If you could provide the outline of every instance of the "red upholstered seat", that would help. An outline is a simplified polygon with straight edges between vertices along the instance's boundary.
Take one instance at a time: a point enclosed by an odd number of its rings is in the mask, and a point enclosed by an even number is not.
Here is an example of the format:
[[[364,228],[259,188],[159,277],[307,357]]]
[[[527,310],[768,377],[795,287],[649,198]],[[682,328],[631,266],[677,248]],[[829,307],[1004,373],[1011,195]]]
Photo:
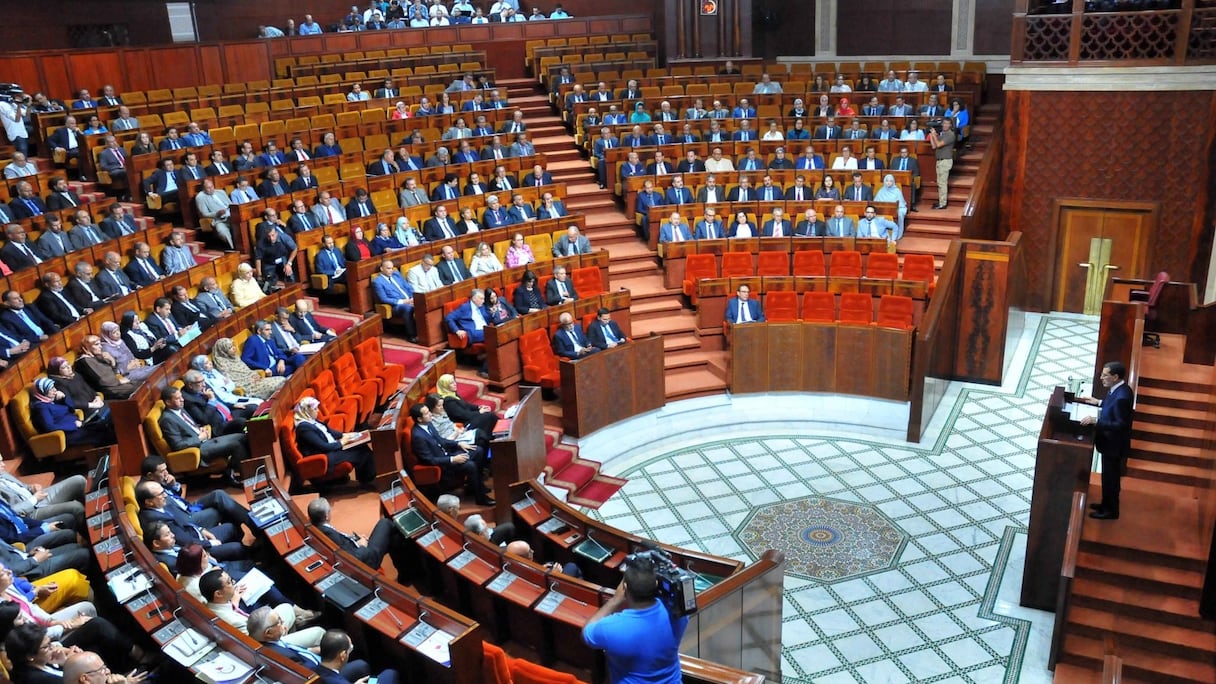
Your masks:
[[[722,255],[722,267],[721,276],[726,278],[733,277],[747,277],[755,274],[751,254],[744,252],[727,252]]]
[[[575,290],[580,298],[588,298],[599,294],[605,291],[602,275],[599,267],[593,266],[588,266],[575,269],[570,274]]]
[[[898,255],[893,253],[881,252],[869,254],[866,261],[866,266],[865,277],[873,279],[880,279],[893,280],[898,278],[899,269],[898,260]]]
[[[510,671],[514,684],[576,684],[579,680],[572,674],[560,672],[519,658],[510,660]]]
[[[316,376],[308,387],[313,390],[324,408],[331,413],[344,413],[355,417],[357,423],[367,419],[362,410],[362,406],[358,396],[343,397],[338,393],[335,379],[331,370],[327,369]]]
[[[825,254],[820,250],[795,251],[793,261],[793,275],[803,277],[826,277]]]
[[[697,299],[697,282],[701,279],[718,277],[718,270],[715,256],[711,254],[694,254],[687,256],[685,263],[685,275],[683,283],[683,290],[685,295],[690,297],[695,305]]]
[[[453,330],[447,330],[447,337],[448,345],[451,349],[458,350],[464,350],[468,355],[484,353],[484,343],[470,343],[467,338],[462,338]],[[468,300],[466,298],[448,302],[443,305],[443,313],[446,328],[446,319],[449,314]]]
[[[294,423],[290,419],[279,427],[280,445],[286,463],[293,475],[293,483],[307,481],[315,483],[344,479],[353,471],[353,465],[348,462],[339,464],[330,472],[327,458],[325,454],[317,454],[305,455],[301,454],[296,444]]]
[[[483,674],[483,683],[488,684],[513,684],[508,657],[503,649],[487,641],[483,641],[483,660],[482,664]]]
[[[379,403],[385,403],[390,396],[396,392],[405,376],[405,367],[399,364],[385,362],[382,348],[378,337],[374,337],[360,343],[355,347],[354,352],[360,374],[366,379],[377,378],[380,382],[380,392]]]
[[[909,254],[904,256],[902,279],[928,283],[927,294],[931,297],[935,289],[936,267],[933,255],[924,254]]]
[[[790,275],[790,259],[788,254],[784,252],[760,252],[758,256],[756,275],[761,276],[786,276]]]
[[[873,323],[873,297],[867,293],[842,293],[841,298],[840,314],[838,320],[842,323],[869,325]]]
[[[833,277],[862,277],[862,270],[861,257],[860,252],[849,250],[831,252],[830,261],[830,275]]]
[[[353,354],[349,352],[335,358],[330,367],[330,371],[334,374],[338,393],[344,397],[354,396],[358,398],[360,402],[361,415],[365,413],[369,416],[377,405],[381,391],[379,379],[365,379],[358,373],[357,362]]]
[[[877,321],[877,325],[887,327],[909,329],[913,328],[913,301],[909,296],[883,295],[879,302]]]
[[[547,331],[543,329],[537,329],[524,334],[519,338],[519,348],[524,380],[545,388],[556,388],[560,383],[560,376],[558,359],[552,349]]]
[[[827,291],[814,291],[803,294],[802,320],[809,322],[834,322],[836,318],[836,307],[835,294]]]
[[[798,298],[796,292],[788,291],[779,291],[766,294],[764,300],[765,319],[770,322],[793,322],[798,320]]]

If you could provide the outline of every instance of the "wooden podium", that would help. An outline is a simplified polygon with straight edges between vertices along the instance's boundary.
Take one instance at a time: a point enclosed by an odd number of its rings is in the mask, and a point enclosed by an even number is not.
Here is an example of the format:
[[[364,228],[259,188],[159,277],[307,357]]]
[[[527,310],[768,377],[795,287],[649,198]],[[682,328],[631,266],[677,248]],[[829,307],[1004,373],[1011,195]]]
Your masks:
[[[1065,550],[1072,499],[1074,491],[1087,488],[1092,466],[1094,449],[1093,429],[1072,421],[1064,411],[1065,389],[1057,386],[1050,399],[1038,442],[1022,589],[1020,602],[1023,606],[1054,612],[1057,602],[1060,574]]]
[[[653,335],[586,356],[576,361],[560,362],[562,414],[562,425],[565,433],[575,437],[585,436],[603,427],[635,415],[659,408],[665,404],[665,389],[662,336]]]

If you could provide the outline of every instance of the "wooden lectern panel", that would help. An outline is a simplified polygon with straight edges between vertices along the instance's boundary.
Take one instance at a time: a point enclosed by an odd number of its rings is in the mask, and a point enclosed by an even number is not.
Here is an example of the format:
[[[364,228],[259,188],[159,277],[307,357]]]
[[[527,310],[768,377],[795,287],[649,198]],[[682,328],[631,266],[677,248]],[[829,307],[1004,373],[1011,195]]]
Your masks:
[[[767,354],[769,361],[769,371],[767,377],[769,391],[797,391],[801,390],[802,367],[805,354],[798,352],[803,340],[801,323],[771,323],[764,326],[768,331],[768,345]]]
[[[871,329],[874,342],[874,354],[871,358],[872,396],[906,402],[909,398],[909,386],[911,370],[912,349],[914,334],[913,330],[904,330],[892,328],[875,327]]]
[[[603,427],[663,405],[665,389],[663,370],[663,345],[661,336],[654,335],[586,356],[576,361],[564,361],[560,362],[563,429],[567,434],[578,437],[587,435]]]
[[[836,325],[832,323],[804,323],[803,328],[803,340],[800,348],[804,357],[801,367],[802,390],[810,392],[834,392],[836,387],[836,366],[835,361],[837,345]]]
[[[876,350],[872,326],[838,325],[837,330],[836,356],[834,360],[836,372],[836,392],[846,394],[869,395],[872,386],[871,375],[874,371],[872,363]]]

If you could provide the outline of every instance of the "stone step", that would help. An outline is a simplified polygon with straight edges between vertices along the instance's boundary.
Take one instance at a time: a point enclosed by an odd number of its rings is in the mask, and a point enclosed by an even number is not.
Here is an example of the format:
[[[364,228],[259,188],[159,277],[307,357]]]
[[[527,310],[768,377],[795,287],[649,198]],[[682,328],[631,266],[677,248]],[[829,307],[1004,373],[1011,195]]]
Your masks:
[[[1197,601],[1203,584],[1203,572],[1197,568],[1181,568],[1142,562],[1139,558],[1127,558],[1105,554],[1101,548],[1093,551],[1081,548],[1077,557],[1077,577],[1092,578],[1119,586],[1135,586],[1140,590],[1162,596],[1176,597],[1190,601]]]
[[[1126,615],[1074,604],[1069,608],[1068,623],[1069,632],[1099,637],[1109,634],[1116,635],[1120,646],[1132,645],[1150,652],[1158,653],[1178,659],[1204,662],[1211,666],[1211,662],[1216,662],[1216,633]]]
[[[614,262],[609,263],[609,274],[610,278],[617,277],[615,278],[628,277],[638,274],[662,274],[656,262],[631,261],[621,262]]]
[[[726,382],[715,373],[707,367],[675,369],[671,372],[665,374],[666,397],[669,401],[721,394],[726,388]]]

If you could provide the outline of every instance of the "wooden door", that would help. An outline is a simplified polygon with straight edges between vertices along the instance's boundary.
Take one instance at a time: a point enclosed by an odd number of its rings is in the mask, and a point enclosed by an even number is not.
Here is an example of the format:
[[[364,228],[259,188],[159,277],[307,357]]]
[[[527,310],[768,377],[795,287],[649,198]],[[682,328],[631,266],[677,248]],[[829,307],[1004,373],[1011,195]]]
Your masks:
[[[1057,200],[1055,210],[1056,242],[1052,302],[1053,310],[1081,313],[1098,313],[1106,285],[1111,277],[1132,278],[1147,278],[1148,240],[1155,225],[1157,208],[1155,204],[1094,202],[1086,200]]]

